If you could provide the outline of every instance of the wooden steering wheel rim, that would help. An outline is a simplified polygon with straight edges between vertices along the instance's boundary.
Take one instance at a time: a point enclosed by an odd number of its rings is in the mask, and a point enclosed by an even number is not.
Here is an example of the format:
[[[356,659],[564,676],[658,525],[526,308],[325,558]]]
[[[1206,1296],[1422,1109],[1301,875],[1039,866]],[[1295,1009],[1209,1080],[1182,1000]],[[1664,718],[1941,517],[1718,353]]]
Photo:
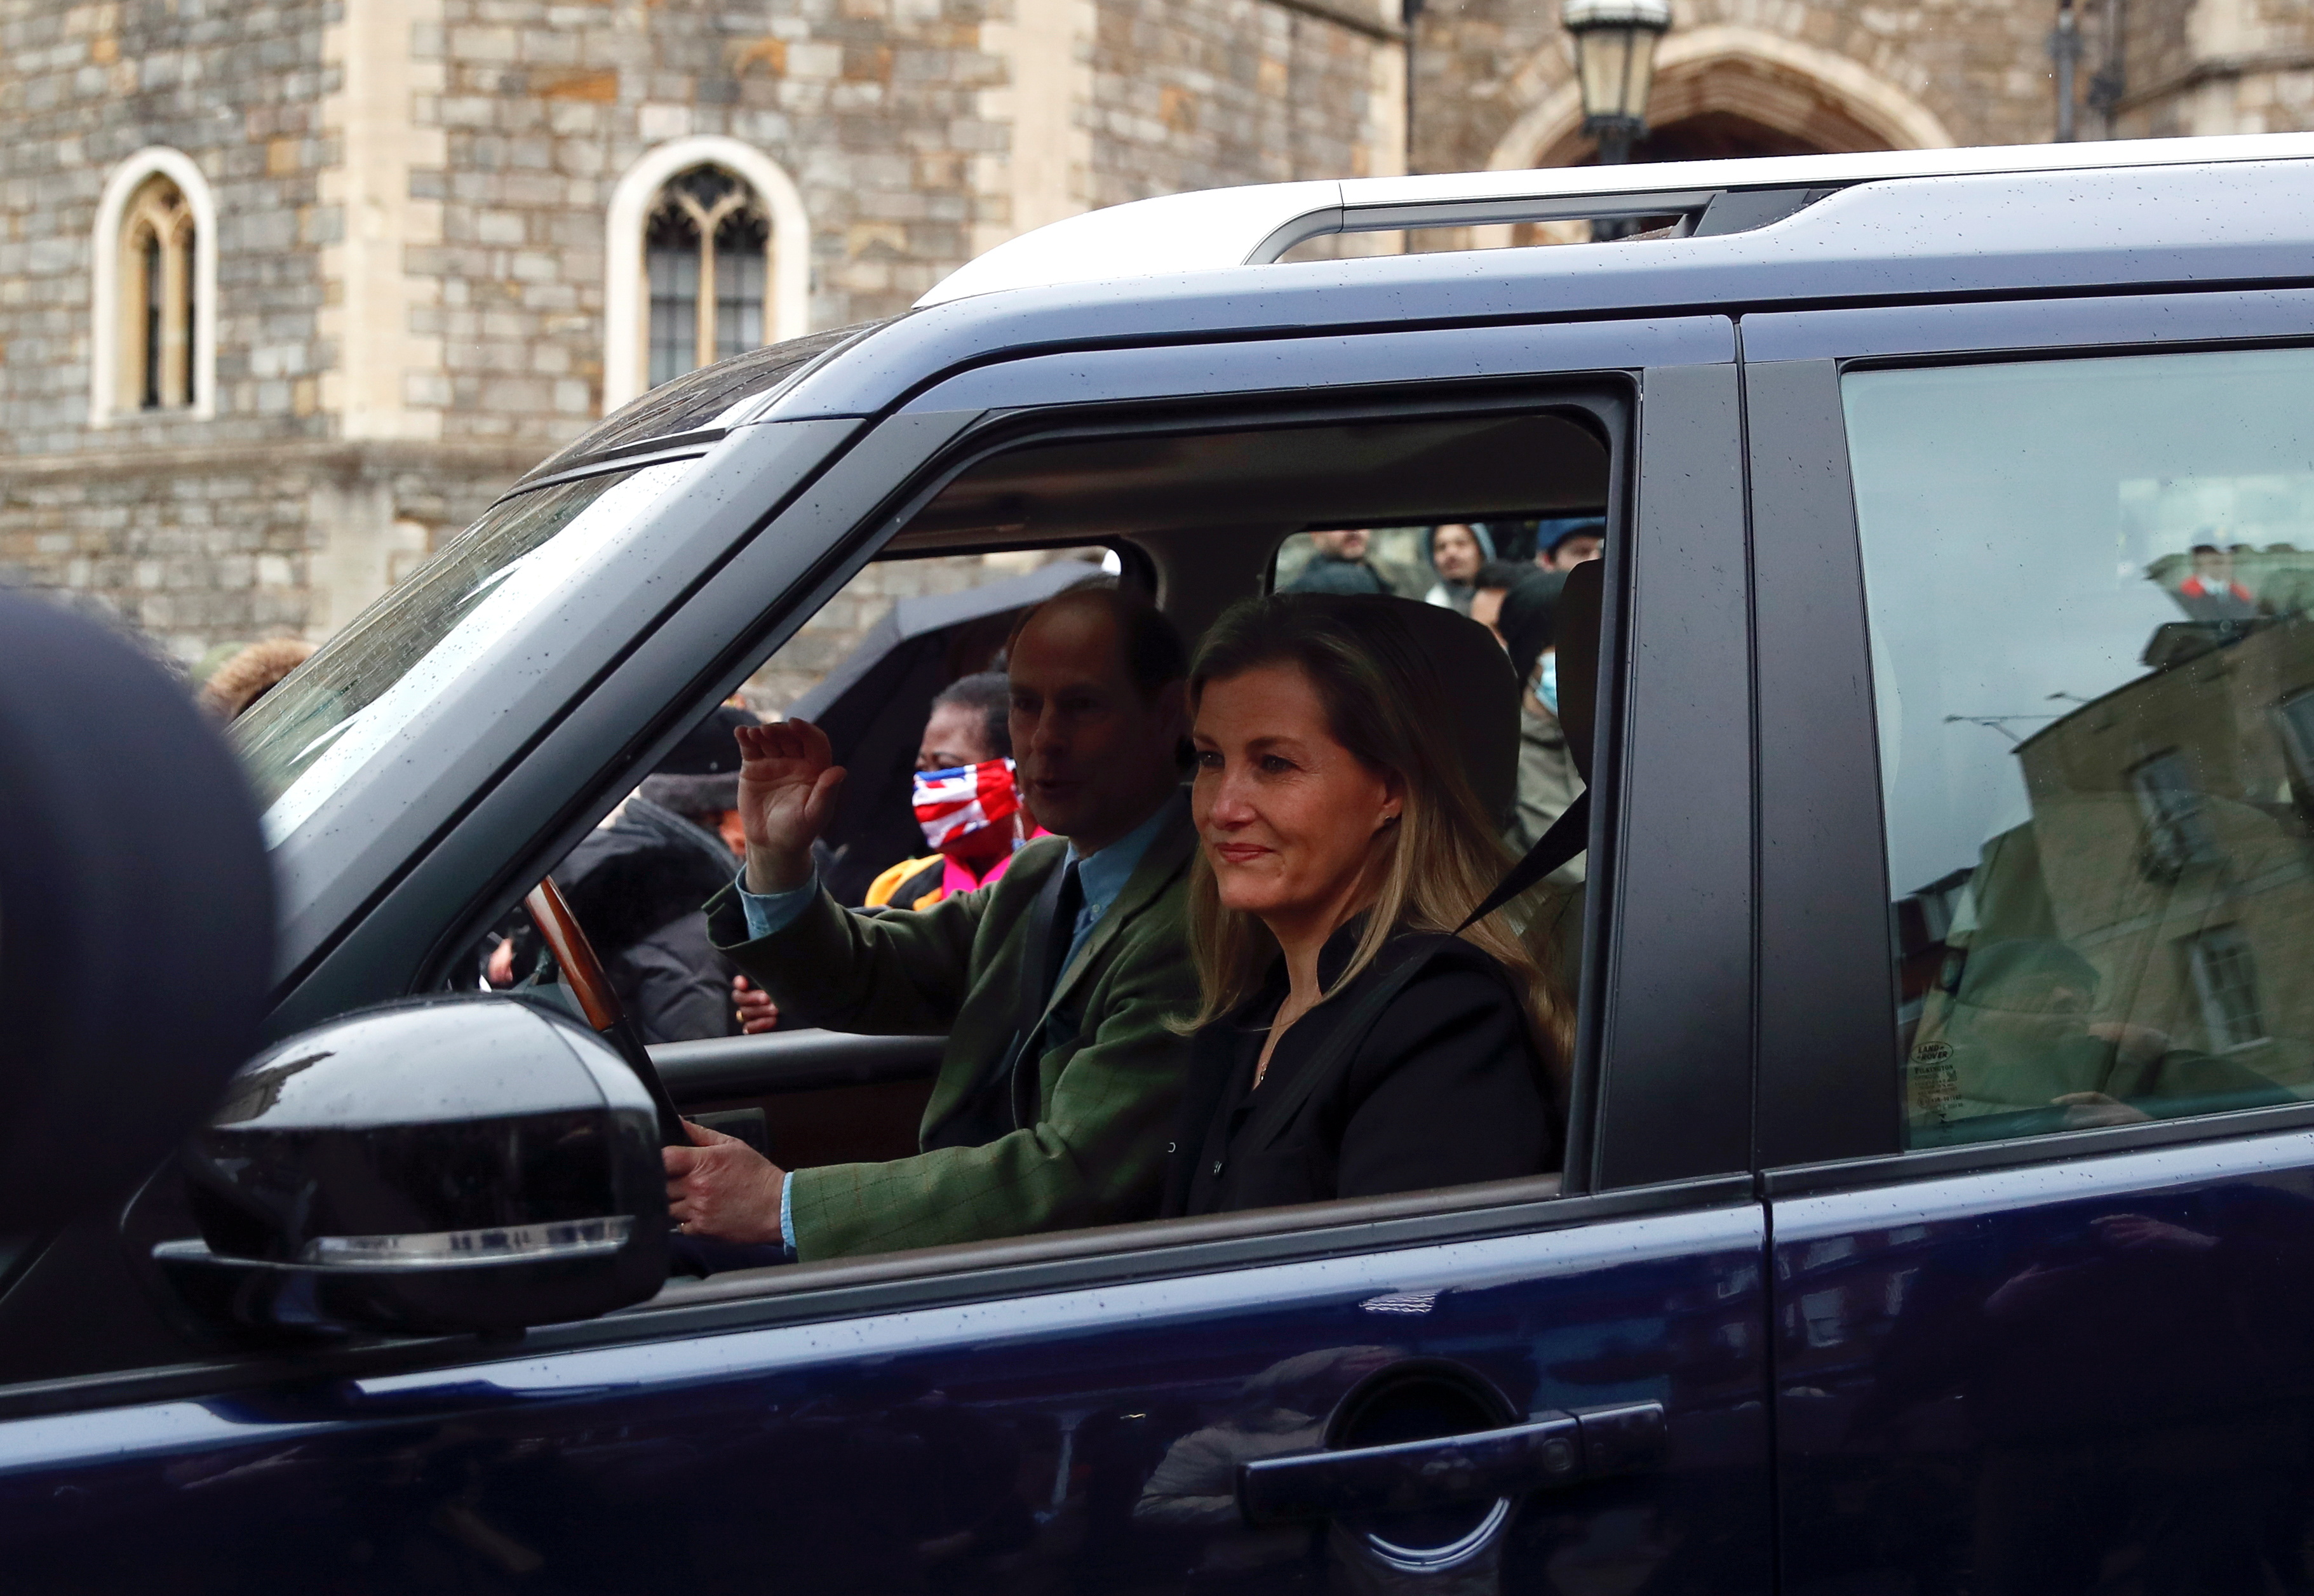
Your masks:
[[[543,877],[524,902],[587,1019],[596,1032],[607,1032],[623,1018],[623,1008],[600,961],[574,913],[551,877]]]

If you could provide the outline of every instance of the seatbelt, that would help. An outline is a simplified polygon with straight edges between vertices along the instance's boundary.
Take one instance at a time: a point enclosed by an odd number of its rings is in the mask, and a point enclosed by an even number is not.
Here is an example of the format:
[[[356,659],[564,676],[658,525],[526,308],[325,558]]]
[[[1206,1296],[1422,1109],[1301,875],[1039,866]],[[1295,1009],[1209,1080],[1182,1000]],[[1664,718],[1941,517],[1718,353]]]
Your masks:
[[[1585,789],[1549,827],[1483,902],[1469,916],[1457,930],[1457,935],[1506,905],[1588,848],[1588,789]]]

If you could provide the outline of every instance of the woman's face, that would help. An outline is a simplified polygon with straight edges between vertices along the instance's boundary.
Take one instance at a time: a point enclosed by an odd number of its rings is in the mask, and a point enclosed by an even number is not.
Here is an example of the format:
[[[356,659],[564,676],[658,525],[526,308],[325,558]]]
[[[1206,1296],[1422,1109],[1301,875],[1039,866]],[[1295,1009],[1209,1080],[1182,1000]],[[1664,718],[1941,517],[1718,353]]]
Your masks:
[[[985,713],[958,701],[936,704],[931,711],[920,746],[915,768],[920,772],[947,770],[984,763],[995,757],[987,737]]]
[[[1402,809],[1402,796],[1391,777],[1371,770],[1333,737],[1315,687],[1299,666],[1277,663],[1206,684],[1192,730],[1197,763],[1193,791],[1193,816],[1223,905],[1276,923],[1282,920],[1325,931],[1361,907],[1374,835]]]
[[[1432,550],[1434,567],[1444,580],[1467,584],[1475,578],[1483,561],[1476,538],[1466,525],[1447,523],[1434,529]]]

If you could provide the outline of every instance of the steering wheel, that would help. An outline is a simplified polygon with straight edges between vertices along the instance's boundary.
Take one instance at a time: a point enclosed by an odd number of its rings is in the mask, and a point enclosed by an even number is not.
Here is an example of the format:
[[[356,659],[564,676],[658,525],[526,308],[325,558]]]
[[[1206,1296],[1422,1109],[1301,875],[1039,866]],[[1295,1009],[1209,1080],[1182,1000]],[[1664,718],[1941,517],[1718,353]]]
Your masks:
[[[524,903],[588,1024],[615,1046],[648,1090],[658,1113],[663,1145],[689,1146],[678,1113],[636,1029],[627,1018],[621,1001],[581,925],[551,877],[542,878]]]
[[[574,912],[551,877],[543,878],[525,900],[525,905],[591,1027],[606,1035],[624,1019],[623,1008]]]

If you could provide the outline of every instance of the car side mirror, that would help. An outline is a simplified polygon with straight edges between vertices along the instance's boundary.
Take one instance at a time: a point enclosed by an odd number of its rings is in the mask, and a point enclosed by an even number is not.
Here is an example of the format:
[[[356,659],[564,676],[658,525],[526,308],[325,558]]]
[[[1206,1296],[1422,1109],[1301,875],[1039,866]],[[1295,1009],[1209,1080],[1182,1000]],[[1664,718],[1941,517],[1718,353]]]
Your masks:
[[[511,1333],[535,1325],[588,1318],[650,1297],[667,1278],[668,1222],[657,1115],[649,1093],[611,1045],[577,1022],[510,998],[464,995],[410,1001],[354,1013],[290,1038],[252,1061],[231,1080],[223,1103],[181,1154],[188,1200],[202,1237],[159,1243],[152,1255],[164,1281],[198,1319],[218,1328],[314,1334]]]

